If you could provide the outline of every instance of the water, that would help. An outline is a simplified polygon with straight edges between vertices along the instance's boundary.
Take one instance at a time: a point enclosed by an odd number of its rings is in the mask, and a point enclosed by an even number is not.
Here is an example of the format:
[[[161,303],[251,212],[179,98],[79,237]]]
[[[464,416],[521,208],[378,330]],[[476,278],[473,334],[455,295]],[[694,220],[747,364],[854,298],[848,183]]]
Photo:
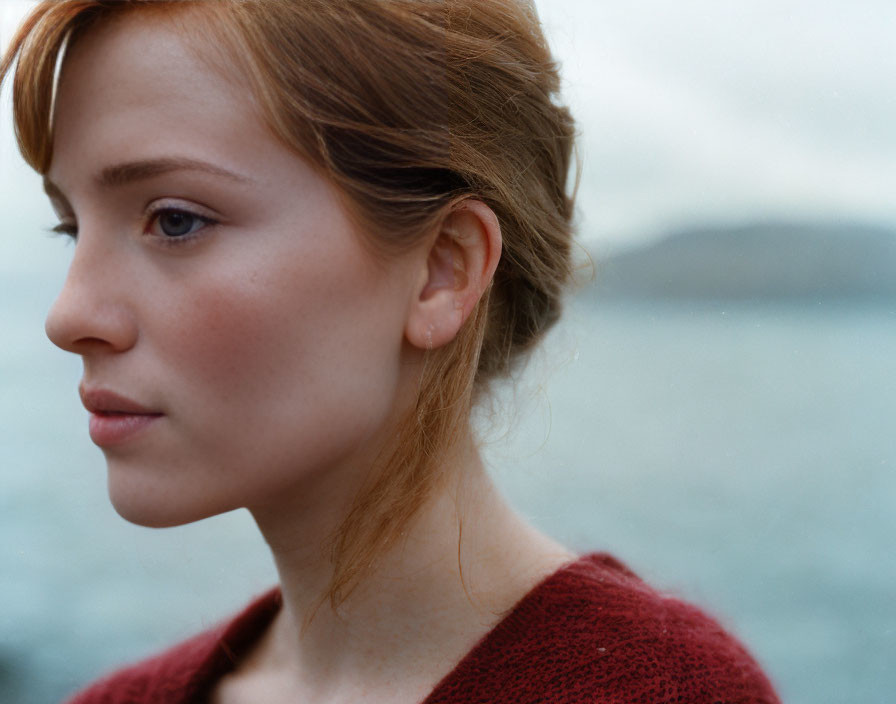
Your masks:
[[[748,643],[779,687],[784,700],[793,704],[891,703],[896,686],[896,376],[896,310],[882,306],[768,307],[607,305],[600,308],[579,303],[511,394],[516,413],[486,413],[485,449],[496,477],[517,505],[541,527],[579,550],[610,549],[653,583],[706,607]],[[235,513],[174,530],[154,531],[127,525],[107,505],[101,456],[89,442],[75,391],[79,365],[43,342],[39,323],[52,291],[22,279],[5,283],[0,358],[0,604],[0,699],[11,704],[51,703],[111,665],[138,657],[212,623],[270,584],[275,577],[263,544],[245,513]]]

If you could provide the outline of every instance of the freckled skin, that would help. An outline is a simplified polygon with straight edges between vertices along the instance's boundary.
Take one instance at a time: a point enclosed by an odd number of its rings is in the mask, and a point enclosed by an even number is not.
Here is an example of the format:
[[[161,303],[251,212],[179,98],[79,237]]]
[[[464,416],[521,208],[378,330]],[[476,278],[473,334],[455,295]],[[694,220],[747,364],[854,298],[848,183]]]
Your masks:
[[[63,215],[78,222],[78,238],[68,278],[47,320],[47,333],[58,346],[83,356],[85,384],[114,391],[165,415],[144,432],[122,446],[106,448],[110,494],[117,510],[131,521],[149,525],[179,524],[236,508],[268,505],[284,496],[337,497],[330,505],[348,501],[404,406],[418,370],[419,352],[404,340],[406,313],[420,279],[420,257],[412,253],[384,264],[373,259],[330,185],[275,139],[255,113],[239,78],[211,69],[196,53],[195,40],[180,37],[159,19],[142,17],[139,21],[114,20],[74,47],[63,69],[55,116],[58,127],[49,177],[64,193]],[[199,159],[240,175],[244,183],[203,172],[180,171],[112,188],[97,186],[94,176],[109,165],[163,157]],[[147,226],[146,205],[162,199],[221,222],[204,227],[186,245],[172,246]]]

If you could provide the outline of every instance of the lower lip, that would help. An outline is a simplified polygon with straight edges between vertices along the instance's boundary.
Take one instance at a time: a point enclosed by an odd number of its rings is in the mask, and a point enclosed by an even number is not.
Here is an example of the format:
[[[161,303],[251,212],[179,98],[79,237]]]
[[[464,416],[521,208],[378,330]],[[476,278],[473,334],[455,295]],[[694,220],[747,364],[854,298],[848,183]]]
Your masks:
[[[161,414],[99,414],[91,413],[89,420],[89,432],[92,442],[101,447],[119,445],[132,439],[161,417]]]

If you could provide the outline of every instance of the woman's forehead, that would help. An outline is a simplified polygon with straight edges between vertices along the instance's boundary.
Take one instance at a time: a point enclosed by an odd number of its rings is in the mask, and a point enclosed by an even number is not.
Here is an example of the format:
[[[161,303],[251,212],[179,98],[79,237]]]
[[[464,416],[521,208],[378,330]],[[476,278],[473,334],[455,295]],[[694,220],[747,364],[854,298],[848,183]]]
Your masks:
[[[65,80],[71,63],[88,63],[87,68],[96,69],[106,63],[114,62],[119,75],[132,71],[145,78],[171,69],[177,70],[185,68],[216,74],[232,85],[243,83],[246,77],[235,59],[238,53],[235,47],[227,46],[232,34],[215,30],[227,24],[227,15],[221,11],[227,6],[222,2],[218,12],[212,12],[202,4],[184,3],[180,6],[166,3],[145,11],[140,5],[135,9],[107,14],[78,30],[67,48],[59,80]]]
[[[48,176],[64,189],[74,172],[100,174],[112,164],[141,163],[176,160],[210,164],[222,171],[245,173],[259,166],[257,155],[283,150],[257,113],[243,86],[212,67],[196,48],[201,40],[185,36],[162,16],[131,13],[97,24],[78,38],[67,55],[59,81],[55,111],[54,158]]]

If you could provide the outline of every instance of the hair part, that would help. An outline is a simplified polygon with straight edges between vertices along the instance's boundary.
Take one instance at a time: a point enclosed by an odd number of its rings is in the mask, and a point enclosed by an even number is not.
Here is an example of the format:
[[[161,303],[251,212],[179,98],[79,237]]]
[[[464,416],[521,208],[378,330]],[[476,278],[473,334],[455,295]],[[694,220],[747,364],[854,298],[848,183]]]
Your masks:
[[[208,45],[246,78],[265,121],[282,142],[334,183],[375,250],[384,256],[414,245],[464,198],[477,198],[493,209],[501,226],[503,250],[492,284],[453,342],[427,353],[417,401],[331,543],[334,577],[327,594],[335,606],[346,597],[406,526],[438,481],[438,464],[467,427],[475,397],[495,378],[506,376],[559,318],[563,291],[571,276],[573,198],[566,186],[576,130],[569,112],[559,101],[559,76],[533,7],[525,0],[75,0],[43,0],[25,20],[0,63],[0,82],[14,67],[13,106],[17,140],[24,158],[39,174],[48,172],[53,154],[53,98],[57,67],[68,43],[74,43],[96,23],[127,12],[163,12],[186,24],[194,12],[203,17],[198,29],[211,35]]]

